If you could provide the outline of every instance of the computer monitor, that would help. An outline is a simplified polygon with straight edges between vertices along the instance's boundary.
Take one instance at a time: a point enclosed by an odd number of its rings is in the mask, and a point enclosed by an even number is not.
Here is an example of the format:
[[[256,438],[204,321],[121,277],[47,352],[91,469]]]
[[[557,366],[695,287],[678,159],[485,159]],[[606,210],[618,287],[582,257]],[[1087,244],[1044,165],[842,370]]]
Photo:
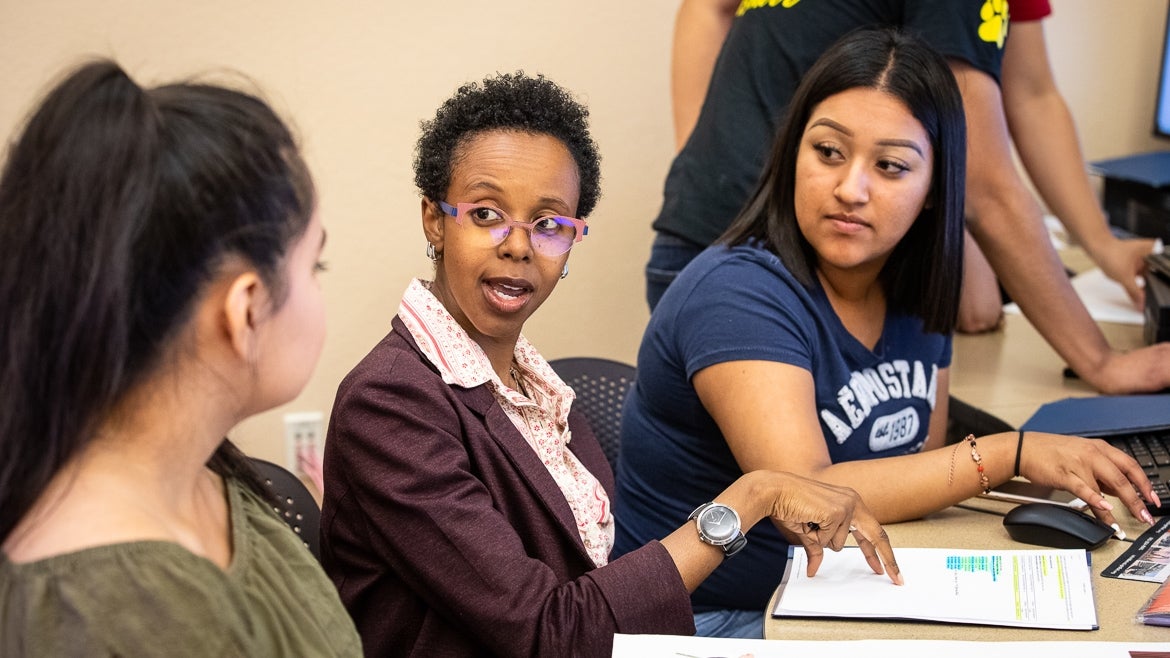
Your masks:
[[[1170,11],[1168,11],[1166,25],[1164,32],[1162,55],[1158,85],[1154,126],[1154,134],[1159,137],[1170,139]]]

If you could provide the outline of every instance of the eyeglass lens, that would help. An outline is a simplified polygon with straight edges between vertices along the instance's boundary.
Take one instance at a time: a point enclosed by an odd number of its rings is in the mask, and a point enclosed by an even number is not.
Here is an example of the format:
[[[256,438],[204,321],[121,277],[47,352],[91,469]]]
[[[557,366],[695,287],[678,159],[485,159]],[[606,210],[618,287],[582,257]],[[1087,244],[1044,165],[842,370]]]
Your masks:
[[[557,256],[569,251],[577,237],[577,226],[571,219],[559,216],[545,216],[528,223],[512,220],[501,210],[488,206],[471,206],[464,212],[475,226],[486,229],[492,238],[494,244],[500,244],[507,238],[514,226],[529,231],[531,244],[535,250],[547,256]]]

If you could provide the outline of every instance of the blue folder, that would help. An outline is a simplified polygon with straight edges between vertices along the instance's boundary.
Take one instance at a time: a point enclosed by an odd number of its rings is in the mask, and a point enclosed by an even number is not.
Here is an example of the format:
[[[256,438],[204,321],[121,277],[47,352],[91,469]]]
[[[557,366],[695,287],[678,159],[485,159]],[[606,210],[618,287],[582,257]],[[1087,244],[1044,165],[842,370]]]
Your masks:
[[[1097,161],[1090,163],[1091,170],[1100,175],[1110,178],[1139,183],[1156,188],[1170,185],[1170,151],[1145,153],[1112,159]]]
[[[1170,394],[1109,396],[1069,398],[1045,404],[1020,427],[1025,430],[1096,437],[1170,428]]]

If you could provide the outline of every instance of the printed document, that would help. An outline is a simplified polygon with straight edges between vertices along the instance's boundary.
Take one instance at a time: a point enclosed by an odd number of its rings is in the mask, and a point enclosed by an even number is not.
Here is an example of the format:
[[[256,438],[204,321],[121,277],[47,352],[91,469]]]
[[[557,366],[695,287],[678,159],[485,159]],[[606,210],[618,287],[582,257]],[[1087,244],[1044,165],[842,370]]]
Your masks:
[[[872,618],[923,620],[943,622],[1091,631],[1098,627],[1088,555],[1085,550],[980,550],[924,548],[899,548],[896,555],[906,584],[894,586],[885,575],[873,574],[855,546],[838,552],[826,551],[821,567],[813,579],[806,576],[807,557],[802,547],[792,547],[781,594],[772,615],[776,616]]]

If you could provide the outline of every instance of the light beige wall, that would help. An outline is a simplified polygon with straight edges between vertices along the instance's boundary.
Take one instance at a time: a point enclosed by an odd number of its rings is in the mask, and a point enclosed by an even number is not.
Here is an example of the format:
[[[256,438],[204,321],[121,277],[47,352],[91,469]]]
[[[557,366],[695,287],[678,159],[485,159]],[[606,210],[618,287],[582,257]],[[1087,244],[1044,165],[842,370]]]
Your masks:
[[[1054,13],[1044,24],[1054,74],[1076,120],[1086,158],[1090,160],[1123,156],[1141,151],[1170,149],[1170,142],[1152,137],[1155,95],[1168,2],[1164,0],[1126,0],[1122,2],[1099,2],[1091,0],[1050,0]]]
[[[641,272],[651,238],[649,223],[660,202],[661,185],[672,152],[668,97],[668,53],[676,0],[550,0],[323,2],[303,0],[205,0],[199,3],[153,0],[0,0],[0,134],[10,135],[51,79],[86,55],[113,56],[144,84],[207,71],[238,70],[250,76],[300,131],[319,189],[330,241],[325,256],[332,266],[324,281],[329,309],[329,336],[317,372],[302,395],[289,404],[246,422],[232,434],[251,453],[282,460],[281,414],[289,411],[328,410],[338,381],[386,331],[406,281],[429,271],[418,221],[418,198],[411,181],[411,158],[418,125],[458,84],[498,71],[542,72],[573,90],[591,108],[593,129],[603,155],[603,198],[591,219],[592,235],[572,256],[572,273],[525,329],[546,356],[601,355],[633,362],[646,317]],[[1080,125],[1087,157],[1096,159],[1161,146],[1148,137],[1165,0],[1128,0],[1121,6],[1086,0],[1055,0],[1056,14],[1048,28],[1054,67]]]

